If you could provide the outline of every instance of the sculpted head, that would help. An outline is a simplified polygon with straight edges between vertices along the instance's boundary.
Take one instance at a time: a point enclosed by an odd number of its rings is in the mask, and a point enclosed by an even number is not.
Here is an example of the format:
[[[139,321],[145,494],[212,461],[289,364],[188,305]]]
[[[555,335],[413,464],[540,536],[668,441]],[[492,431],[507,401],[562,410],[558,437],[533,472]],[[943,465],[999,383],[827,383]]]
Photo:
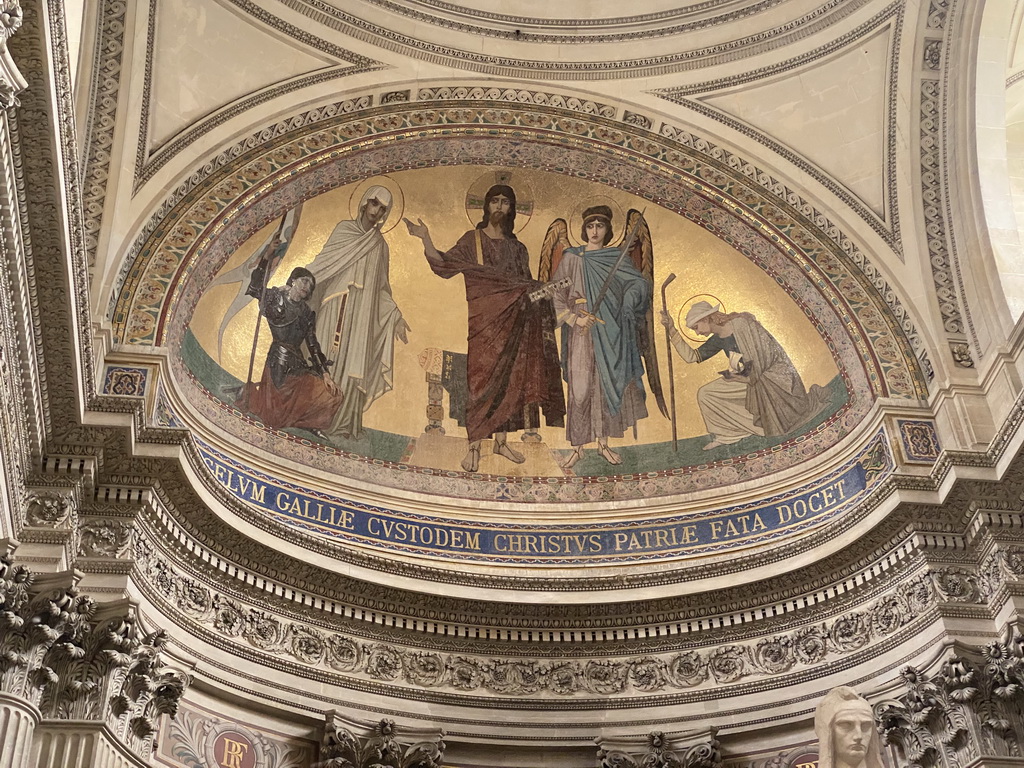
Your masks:
[[[819,741],[819,768],[881,768],[878,739],[873,713],[870,704],[851,688],[843,686],[832,690],[819,703],[815,717],[815,731]]]
[[[393,199],[391,192],[385,187],[378,185],[374,185],[367,189],[360,202],[359,213],[359,221],[364,229],[379,228],[386,220],[391,210]]]
[[[613,232],[611,223],[612,217],[612,209],[608,206],[600,205],[588,208],[583,211],[583,223],[581,235],[584,242],[593,245],[606,246],[613,236]]]
[[[499,225],[505,237],[514,237],[514,231],[516,212],[516,198],[514,190],[508,185],[493,185],[486,194],[484,201],[482,222],[477,227],[482,229],[492,223]]]

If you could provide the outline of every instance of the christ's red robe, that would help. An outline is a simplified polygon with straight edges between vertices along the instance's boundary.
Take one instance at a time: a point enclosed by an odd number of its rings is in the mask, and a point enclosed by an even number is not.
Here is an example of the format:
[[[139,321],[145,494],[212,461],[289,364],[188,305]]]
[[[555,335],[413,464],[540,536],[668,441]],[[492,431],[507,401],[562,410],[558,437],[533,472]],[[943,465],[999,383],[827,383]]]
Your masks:
[[[538,409],[543,411],[547,425],[564,426],[565,406],[558,355],[554,337],[554,315],[551,303],[546,299],[532,303],[527,294],[541,285],[531,277],[527,248],[515,238],[494,240],[480,230],[472,230],[461,237],[454,247],[442,255],[442,264],[430,263],[434,272],[443,278],[464,275],[468,305],[468,397],[466,423],[469,440],[483,439],[497,433],[539,427]]]

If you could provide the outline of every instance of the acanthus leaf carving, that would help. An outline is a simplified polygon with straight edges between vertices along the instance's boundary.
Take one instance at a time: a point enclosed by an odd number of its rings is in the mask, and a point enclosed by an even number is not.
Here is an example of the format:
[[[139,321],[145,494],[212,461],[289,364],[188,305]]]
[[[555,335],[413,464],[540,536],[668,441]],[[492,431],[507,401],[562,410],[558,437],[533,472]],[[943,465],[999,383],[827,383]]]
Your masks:
[[[1001,757],[1020,757],[1024,728],[1024,640],[1015,631],[1003,641],[991,643],[983,648],[955,652],[942,665],[938,673],[932,679],[914,667],[905,668],[900,675],[907,691],[897,699],[885,701],[875,706],[876,717],[886,743],[895,746],[910,763],[925,768],[955,768],[984,754]]]
[[[444,731],[433,729],[398,728],[392,719],[382,719],[370,728],[343,717],[338,712],[328,712],[326,719],[321,749],[322,768],[415,768],[441,768],[445,750]],[[407,735],[412,738],[399,740],[399,735]],[[358,737],[354,731],[361,732]]]
[[[638,737],[627,737],[616,739],[598,739],[598,758],[601,768],[721,768],[722,758],[715,728],[685,733],[671,742],[662,731],[652,731],[645,738],[646,752],[635,751],[641,744]]]

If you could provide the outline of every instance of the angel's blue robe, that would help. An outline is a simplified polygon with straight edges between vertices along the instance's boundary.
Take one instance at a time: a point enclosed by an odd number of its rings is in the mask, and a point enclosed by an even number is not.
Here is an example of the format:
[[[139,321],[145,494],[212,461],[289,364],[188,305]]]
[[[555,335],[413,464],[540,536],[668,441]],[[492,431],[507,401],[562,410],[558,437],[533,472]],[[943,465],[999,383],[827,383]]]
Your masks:
[[[580,445],[598,437],[621,436],[623,430],[647,415],[643,382],[644,368],[638,340],[638,329],[651,305],[652,285],[627,258],[619,265],[596,312],[600,321],[592,326],[587,340],[580,337],[580,331],[569,324],[570,316],[592,312],[605,281],[612,272],[620,253],[618,248],[608,247],[588,252],[582,246],[566,250],[553,278],[569,277],[573,284],[556,296],[555,302],[562,335],[561,359],[563,374],[573,399],[574,379],[587,375],[584,358],[590,358],[603,401],[602,413],[594,413],[587,404],[579,402],[576,409],[588,426],[568,424],[570,443]]]

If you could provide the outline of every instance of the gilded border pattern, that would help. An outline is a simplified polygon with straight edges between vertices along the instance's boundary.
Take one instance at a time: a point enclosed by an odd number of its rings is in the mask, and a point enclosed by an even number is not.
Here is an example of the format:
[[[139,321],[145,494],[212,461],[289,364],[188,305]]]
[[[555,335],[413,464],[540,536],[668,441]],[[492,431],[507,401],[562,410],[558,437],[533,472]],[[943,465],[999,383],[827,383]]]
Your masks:
[[[824,222],[809,222],[798,213],[795,220],[774,205],[769,204],[729,167],[721,168],[721,161],[697,160],[689,152],[653,135],[633,136],[626,127],[578,114],[571,118],[550,109],[517,104],[492,109],[454,105],[437,110],[417,103],[415,111],[401,104],[375,110],[377,117],[335,120],[333,125],[319,125],[320,132],[307,137],[282,137],[279,148],[266,144],[260,153],[264,160],[252,160],[228,182],[228,168],[206,183],[209,188],[221,180],[213,198],[195,207],[203,192],[199,187],[177,205],[176,220],[186,215],[191,222],[186,230],[167,223],[158,231],[158,239],[141,249],[149,258],[130,266],[112,317],[118,338],[127,343],[149,343],[163,337],[157,330],[160,302],[171,282],[178,284],[177,264],[203,229],[197,223],[217,220],[218,230],[223,223],[219,212],[237,204],[236,199],[252,198],[254,186],[265,182],[257,177],[300,168],[303,156],[355,147],[372,136],[393,136],[402,131],[414,136],[433,125],[443,125],[450,136],[455,128],[471,136],[484,125],[516,126],[526,137],[554,131],[618,152],[629,162],[656,160],[651,169],[663,173],[669,168],[679,169],[696,183],[709,186],[722,196],[720,204],[728,210],[750,210],[763,221],[767,213],[772,226],[791,248],[812,254],[812,260],[822,260],[835,285],[844,273],[857,283],[860,271],[848,263],[848,257],[839,248],[827,246],[829,236],[841,236],[840,232],[830,231],[820,243],[813,231]],[[864,318],[865,311],[877,313],[878,320],[866,321],[875,334],[890,335],[903,362],[895,363],[890,346],[885,350],[887,379],[900,367],[902,380],[890,382],[893,393],[902,392],[913,398],[927,389],[897,318],[883,319],[889,312],[876,306],[881,303],[873,285],[867,284],[853,297],[858,307],[850,307],[851,317]],[[614,174],[600,171],[600,163],[594,167],[595,179],[615,184]],[[157,273],[149,270],[158,250],[162,253]],[[168,246],[181,255],[171,258]]]

